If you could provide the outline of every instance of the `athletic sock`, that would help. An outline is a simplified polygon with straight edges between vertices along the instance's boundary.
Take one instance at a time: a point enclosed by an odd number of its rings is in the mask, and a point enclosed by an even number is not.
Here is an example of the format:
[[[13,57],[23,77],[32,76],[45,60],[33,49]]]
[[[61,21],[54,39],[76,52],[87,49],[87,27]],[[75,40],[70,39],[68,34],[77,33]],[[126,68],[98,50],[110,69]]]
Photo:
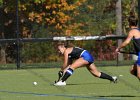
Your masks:
[[[101,71],[101,76],[98,78],[107,79],[111,81],[113,81],[113,80],[112,76],[109,75],[102,72]]]
[[[73,71],[70,67],[69,69],[67,69],[63,77],[62,78],[62,82],[66,81],[73,73]]]

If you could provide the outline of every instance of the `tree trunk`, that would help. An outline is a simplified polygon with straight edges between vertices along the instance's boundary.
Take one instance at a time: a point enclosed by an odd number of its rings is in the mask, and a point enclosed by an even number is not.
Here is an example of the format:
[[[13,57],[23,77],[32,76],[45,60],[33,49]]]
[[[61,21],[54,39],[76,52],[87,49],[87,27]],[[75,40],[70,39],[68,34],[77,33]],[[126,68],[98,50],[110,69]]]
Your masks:
[[[6,64],[6,56],[5,49],[3,48],[1,48],[0,53],[0,64]]]
[[[117,23],[116,34],[118,35],[122,35],[122,1],[121,0],[117,0],[116,5],[116,25]],[[119,54],[118,57],[118,61],[122,61],[123,59],[123,54]],[[122,42],[122,40],[118,40],[118,44],[119,46]]]
[[[1,18],[0,23],[0,38],[3,39],[5,38],[4,33],[4,17],[5,19],[4,15],[3,11],[4,13],[4,9],[1,5],[0,10],[0,20]],[[6,58],[5,47],[2,43],[0,46],[0,63],[2,64],[6,64]]]

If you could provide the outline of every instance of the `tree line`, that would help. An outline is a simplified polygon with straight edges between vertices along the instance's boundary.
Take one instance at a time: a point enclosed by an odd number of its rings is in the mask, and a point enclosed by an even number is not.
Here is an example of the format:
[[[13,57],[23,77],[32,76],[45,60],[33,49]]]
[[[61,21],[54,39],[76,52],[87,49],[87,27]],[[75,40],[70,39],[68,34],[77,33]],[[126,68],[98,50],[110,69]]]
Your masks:
[[[81,35],[79,36],[99,35],[116,34],[116,4],[117,0],[18,0],[18,12],[19,38],[41,38],[57,36],[76,36]],[[54,48],[55,42],[49,42],[45,43],[21,43],[21,56],[23,62],[33,62],[49,61],[51,60],[56,61],[60,59],[56,54],[56,48]],[[0,38],[2,39],[17,38],[17,7],[16,9],[17,0],[0,0]],[[71,42],[77,45],[88,49],[100,60],[107,59],[111,60],[114,55],[113,51],[117,43],[112,40],[106,41],[92,41],[84,42],[86,41],[76,42]],[[126,34],[128,29],[128,24],[127,19],[130,13],[137,16],[138,7],[137,9],[137,1],[135,0],[129,1],[131,0],[122,0],[122,17],[123,33]],[[1,47],[0,52],[0,63],[11,63],[15,62],[16,58],[16,43],[8,43],[2,44],[1,42],[0,47]],[[108,54],[108,50],[112,51],[111,56]],[[100,53],[105,52],[104,56]]]

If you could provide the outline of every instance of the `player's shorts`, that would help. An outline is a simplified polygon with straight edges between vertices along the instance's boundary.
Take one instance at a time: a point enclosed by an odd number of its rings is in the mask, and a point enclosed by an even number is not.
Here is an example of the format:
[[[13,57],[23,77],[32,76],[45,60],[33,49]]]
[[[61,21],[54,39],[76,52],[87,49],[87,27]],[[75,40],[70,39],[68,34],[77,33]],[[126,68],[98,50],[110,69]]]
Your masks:
[[[135,63],[140,66],[140,52],[138,52],[138,58],[136,62]]]
[[[82,57],[82,58],[90,63],[93,63],[94,61],[94,59],[92,55],[86,50],[85,50],[81,53],[80,57]]]

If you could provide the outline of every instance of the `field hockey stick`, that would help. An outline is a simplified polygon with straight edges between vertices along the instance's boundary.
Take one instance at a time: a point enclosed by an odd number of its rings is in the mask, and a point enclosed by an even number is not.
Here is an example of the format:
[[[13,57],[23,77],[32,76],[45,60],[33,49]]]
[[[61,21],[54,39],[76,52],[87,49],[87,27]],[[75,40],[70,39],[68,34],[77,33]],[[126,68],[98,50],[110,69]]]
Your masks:
[[[63,71],[59,71],[58,74],[58,80],[55,80],[55,83],[59,81],[61,80],[59,79],[61,79],[63,75]]]
[[[129,51],[131,52],[127,51],[119,51],[119,53],[129,54],[133,54],[138,55],[136,54],[138,53],[134,52]]]

